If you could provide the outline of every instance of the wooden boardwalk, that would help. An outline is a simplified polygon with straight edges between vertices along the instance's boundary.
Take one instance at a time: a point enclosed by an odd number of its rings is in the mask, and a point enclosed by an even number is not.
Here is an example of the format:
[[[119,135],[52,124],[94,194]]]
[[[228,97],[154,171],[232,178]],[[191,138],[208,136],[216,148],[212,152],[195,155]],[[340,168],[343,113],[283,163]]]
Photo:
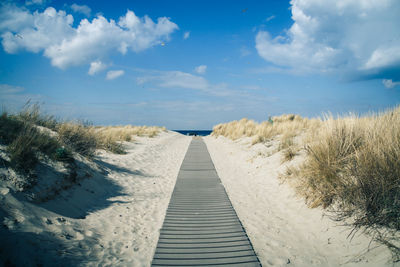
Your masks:
[[[206,146],[202,139],[197,137],[193,139],[184,158],[168,208],[152,263],[153,266],[261,266],[249,240],[218,176]]]

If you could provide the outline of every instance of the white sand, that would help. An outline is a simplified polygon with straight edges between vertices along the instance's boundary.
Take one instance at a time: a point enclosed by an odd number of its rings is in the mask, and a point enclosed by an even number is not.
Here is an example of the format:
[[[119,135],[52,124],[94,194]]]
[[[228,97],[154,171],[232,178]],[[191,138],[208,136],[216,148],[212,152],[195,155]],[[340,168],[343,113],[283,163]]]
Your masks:
[[[166,132],[155,138],[135,137],[134,143],[125,143],[129,154],[121,155],[101,152],[97,160],[98,166],[79,161],[81,173],[87,171],[86,178],[81,180],[79,184],[58,193],[54,200],[36,204],[30,203],[0,182],[0,233],[2,245],[0,247],[0,265],[7,260],[21,266],[35,266],[39,264],[57,266],[149,266],[153,256],[165,214],[180,166],[191,138],[172,132]]]
[[[58,192],[53,200],[35,204],[26,200],[0,180],[0,265],[8,259],[20,266],[33,266],[37,264],[67,266],[150,266],[166,211],[179,169],[191,138],[170,131],[154,138],[136,138],[134,143],[125,143],[129,154],[121,156],[101,151],[96,164],[78,159],[78,184]],[[281,153],[276,151],[278,141],[251,146],[249,137],[235,142],[224,138],[205,137],[206,143],[219,175],[263,265],[274,266],[393,266],[390,262],[390,254],[384,246],[365,253],[371,239],[362,235],[356,236],[351,242],[347,237],[349,230],[323,216],[323,210],[307,208],[303,200],[296,197],[292,188],[277,179],[278,173],[285,170],[287,164],[280,164]],[[44,167],[40,182],[32,192],[38,196],[51,195],[48,188],[52,172]],[[289,164],[296,164],[302,160],[302,156],[298,156]],[[64,175],[65,171],[57,167],[60,175]]]
[[[278,174],[284,172],[288,163],[281,164],[281,152],[277,152],[278,143],[276,140],[266,144],[259,144],[252,146],[250,138],[245,138],[233,141],[223,137],[205,137],[206,143],[218,173],[227,192],[263,266],[392,266],[390,252],[383,245],[365,253],[369,245],[370,239],[360,233],[355,236],[352,241],[347,238],[350,230],[323,216],[322,208],[311,209],[306,206],[303,200],[295,196],[293,189],[277,180]],[[295,164],[301,161],[304,155],[299,155],[290,164]],[[371,248],[377,245],[371,244]]]

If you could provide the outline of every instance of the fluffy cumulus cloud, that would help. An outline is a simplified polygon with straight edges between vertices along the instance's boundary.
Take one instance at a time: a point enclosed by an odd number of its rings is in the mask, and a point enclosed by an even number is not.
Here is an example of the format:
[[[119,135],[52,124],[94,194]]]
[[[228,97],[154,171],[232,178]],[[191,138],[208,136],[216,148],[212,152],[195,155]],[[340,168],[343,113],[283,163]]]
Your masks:
[[[63,11],[49,7],[42,12],[37,11],[32,12],[21,7],[2,5],[0,12],[0,33],[4,50],[8,53],[17,53],[23,50],[37,53],[43,51],[44,55],[50,59],[53,65],[62,69],[77,65],[88,64],[94,60],[99,59],[113,51],[118,51],[125,55],[129,50],[139,52],[168,40],[171,33],[178,29],[177,25],[165,17],[161,17],[155,22],[147,16],[141,18],[137,17],[133,11],[128,10],[125,16],[120,17],[118,21],[109,20],[100,15],[90,21],[86,19],[81,20],[77,27],[73,26],[73,16]]]
[[[83,14],[89,17],[91,14],[91,8],[86,5],[79,5],[75,3],[71,5],[71,8],[74,12]]]
[[[57,11],[53,8],[48,8],[41,13],[37,12],[33,13],[33,14],[26,10],[15,7],[8,9],[4,6],[1,11],[2,17],[0,24],[0,28],[3,48],[8,53],[17,53],[21,50],[25,50],[36,53],[40,51],[48,49],[55,44],[63,42],[67,38],[74,36],[74,29],[72,28],[73,18],[71,15],[67,15],[64,11]]]
[[[207,67],[206,65],[201,65],[195,68],[195,72],[199,74],[205,74]]]
[[[99,60],[95,61],[94,61],[90,63],[90,67],[88,73],[89,75],[93,75],[105,69],[106,69],[107,66]]]
[[[260,56],[273,64],[294,69],[300,72],[337,72],[348,73],[361,79],[382,78],[399,80],[400,66],[400,0],[361,0],[357,1],[345,0],[291,0],[291,7],[293,24],[283,36],[272,36],[268,31],[259,31],[256,37],[256,48]]]
[[[108,80],[112,80],[117,78],[123,75],[124,75],[125,72],[122,70],[111,70],[113,71],[108,71],[106,75],[106,79]]]

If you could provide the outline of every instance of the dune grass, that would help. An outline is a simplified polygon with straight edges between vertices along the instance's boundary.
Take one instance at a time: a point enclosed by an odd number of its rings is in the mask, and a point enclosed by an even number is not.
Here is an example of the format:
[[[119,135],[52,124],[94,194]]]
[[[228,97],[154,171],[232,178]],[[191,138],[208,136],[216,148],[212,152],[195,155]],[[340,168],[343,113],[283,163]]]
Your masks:
[[[96,149],[102,148],[101,141],[99,137],[96,133],[93,127],[86,125],[82,123],[74,122],[63,122],[65,123],[60,123],[56,126],[55,130],[57,133],[57,139],[63,144],[67,147],[76,152],[84,156],[91,157],[94,155]]]
[[[10,158],[10,166],[18,172],[26,174],[32,173],[39,159],[40,155],[44,155],[54,160],[67,161],[73,161],[72,153],[76,153],[89,158],[94,156],[96,149],[102,149],[123,155],[125,152],[121,141],[131,141],[134,136],[146,136],[153,137],[166,129],[162,127],[134,126],[98,127],[93,126],[88,123],[70,121],[66,122],[59,121],[52,116],[41,113],[39,105],[27,103],[23,110],[16,114],[10,114],[3,112],[0,118],[0,140],[1,144],[6,145]]]
[[[120,142],[125,141],[129,142],[134,140],[134,136],[141,136],[154,137],[158,135],[161,131],[166,131],[166,127],[148,126],[137,126],[127,125],[125,126],[114,126],[96,127],[95,132],[99,139],[100,140],[101,148],[117,153],[121,154],[125,153],[122,146]]]
[[[363,229],[372,233],[377,240],[387,245],[394,253],[396,260],[400,260],[400,170],[400,107],[383,113],[370,115],[365,117],[349,116],[335,119],[331,116],[326,117],[320,128],[314,133],[309,135],[306,147],[307,157],[304,163],[291,171],[287,177],[294,179],[297,192],[305,197],[311,207],[322,206],[333,212],[337,220],[350,221],[355,230]]]
[[[11,167],[24,173],[30,174],[38,161],[38,153],[42,153],[54,159],[57,159],[57,149],[61,147],[61,144],[54,139],[48,137],[48,135],[42,133],[30,123],[22,120],[17,116],[10,115],[5,112],[4,111],[0,117],[0,139],[2,144],[7,145],[7,151],[9,154]]]
[[[128,125],[124,126],[115,126],[97,127],[97,133],[107,138],[112,139],[116,141],[132,141],[133,137],[131,136],[141,136],[154,137],[158,135],[161,131],[166,131],[166,127],[150,126],[137,126]]]
[[[253,137],[253,144],[266,141],[276,135],[280,141],[278,151],[282,150],[283,162],[290,160],[296,155],[296,148],[293,144],[293,138],[299,134],[303,134],[302,142],[306,155],[304,162],[298,166],[291,166],[281,177],[292,184],[299,195],[303,196],[310,207],[316,207],[321,206],[331,212],[333,218],[353,227],[354,232],[360,229],[371,234],[374,239],[388,246],[393,252],[394,260],[400,260],[400,107],[377,114],[372,114],[362,117],[352,115],[335,118],[330,115],[321,120],[314,119],[310,120],[294,115],[286,115],[274,118],[269,122],[256,123],[250,120],[245,119],[215,126],[213,130],[213,136],[223,135],[234,140],[241,137]]]
[[[223,124],[219,124],[213,127],[212,135],[217,137],[221,135],[229,138],[233,140],[244,137],[252,137],[252,143],[254,144],[267,141],[275,136],[284,134],[283,138],[287,140],[290,136],[293,137],[299,134],[305,129],[317,128],[320,123],[320,120],[303,118],[298,115],[286,114],[285,115],[273,117],[268,121],[257,123],[255,121],[245,118],[238,121],[234,121]]]

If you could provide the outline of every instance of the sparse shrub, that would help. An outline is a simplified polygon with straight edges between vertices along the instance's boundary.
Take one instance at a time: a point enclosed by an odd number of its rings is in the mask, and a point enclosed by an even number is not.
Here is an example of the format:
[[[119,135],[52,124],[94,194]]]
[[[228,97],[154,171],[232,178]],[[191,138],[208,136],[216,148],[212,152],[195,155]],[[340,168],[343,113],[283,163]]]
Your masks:
[[[0,142],[7,145],[14,141],[23,127],[23,123],[19,120],[17,120],[15,116],[9,116],[7,112],[3,112],[0,118]]]
[[[36,136],[28,135],[32,133],[26,132],[18,136],[8,147],[8,151],[10,155],[10,163],[13,168],[17,170],[21,170],[24,172],[28,172],[33,169],[37,162],[38,161],[34,150],[33,143]]]
[[[283,154],[282,163],[288,161],[292,160],[296,155],[296,151],[293,147],[289,147],[283,151]]]
[[[281,136],[281,139],[278,147],[278,151],[290,148],[291,147],[294,145],[294,139],[293,141],[294,136],[293,133],[289,132],[290,133],[286,133]]]
[[[61,145],[54,139],[45,134],[41,133],[32,123],[23,121],[19,116],[8,115],[5,111],[0,118],[0,137],[2,143],[8,145],[7,149],[10,155],[10,163],[12,167],[18,171],[22,171],[27,173],[32,170],[38,161],[37,157],[39,152],[54,158],[56,149]]]
[[[96,133],[94,127],[86,126],[80,123],[66,122],[68,123],[63,123],[59,124],[56,130],[59,135],[58,137],[60,141],[68,147],[70,147],[74,151],[85,156],[89,156],[89,157],[93,156],[96,149],[100,144],[98,135]]]
[[[21,112],[17,115],[20,120],[29,123],[36,125],[42,126],[48,128],[52,130],[55,130],[58,124],[58,122],[55,118],[54,116],[48,115],[43,114],[40,110],[40,105],[36,103],[31,105],[29,101],[25,104],[25,105]]]
[[[117,154],[124,154],[126,153],[121,143],[115,140],[110,137],[99,135],[100,145],[99,149],[100,148],[110,151]]]

